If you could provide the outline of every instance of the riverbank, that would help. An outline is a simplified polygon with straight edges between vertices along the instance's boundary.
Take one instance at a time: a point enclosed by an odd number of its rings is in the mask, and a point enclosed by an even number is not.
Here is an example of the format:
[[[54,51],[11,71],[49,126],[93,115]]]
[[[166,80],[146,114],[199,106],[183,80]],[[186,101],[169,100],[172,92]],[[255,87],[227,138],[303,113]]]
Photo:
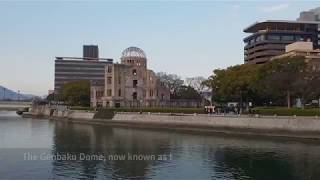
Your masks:
[[[7,111],[16,111],[21,109],[30,107],[31,106],[31,102],[17,101],[0,101],[0,110]]]
[[[111,126],[146,128],[169,129],[206,132],[230,134],[240,135],[281,137],[296,138],[320,139],[320,118],[314,117],[298,117],[294,116],[288,117],[263,116],[265,117],[242,115],[244,116],[230,115],[218,115],[196,114],[183,114],[161,113],[150,113],[128,112],[118,112],[109,118],[96,118],[95,116],[96,112],[92,111],[69,110],[65,111],[54,110],[44,107],[37,107],[39,108],[34,108],[29,112],[22,115],[24,117],[29,117],[33,118],[37,117],[46,118],[54,120],[64,121],[78,123],[95,124]]]
[[[269,115],[287,116],[295,116],[293,115],[300,116],[320,116],[320,108],[304,108],[306,109],[296,108],[278,107],[256,107],[250,110],[253,114],[257,114],[271,116]]]
[[[113,125],[90,125],[64,120],[59,121],[42,119],[22,119],[13,112],[0,112],[0,130],[3,140],[1,145],[2,157],[1,162],[8,164],[2,170],[1,179],[17,179],[17,173],[11,169],[19,165],[19,179],[31,179],[70,178],[89,179],[93,177],[97,179],[109,179],[113,177],[120,177],[130,179],[134,178],[147,179],[191,179],[208,179],[213,178],[220,179],[224,173],[223,179],[229,179],[230,174],[240,169],[241,178],[245,180],[249,177],[253,179],[276,179],[280,176],[284,179],[305,179],[306,175],[311,180],[317,180],[318,165],[316,159],[320,158],[320,144],[318,140],[257,137],[252,135],[246,136],[205,133],[201,131],[187,132],[183,130],[154,129],[150,127],[117,127]],[[76,160],[68,161],[50,158],[46,160],[25,160],[23,155],[27,153],[38,156],[45,155],[68,155],[77,156]],[[141,159],[137,161],[129,160],[129,155],[143,155],[147,157],[151,155],[168,155],[170,159],[162,160]],[[103,155],[107,158],[101,161],[80,160],[80,155],[84,153],[90,155]],[[37,173],[30,173],[30,168],[37,169]],[[96,171],[88,171],[85,167],[92,167]],[[123,155],[125,156],[124,160],[114,159]],[[246,171],[243,175],[244,168],[249,168],[250,172]],[[14,158],[14,166],[9,165]],[[155,178],[154,174],[162,175]],[[114,171],[114,169],[121,169],[121,171]],[[69,168],[71,167],[82,167],[80,168]],[[59,172],[60,176],[55,176]],[[268,166],[265,164],[273,164]]]

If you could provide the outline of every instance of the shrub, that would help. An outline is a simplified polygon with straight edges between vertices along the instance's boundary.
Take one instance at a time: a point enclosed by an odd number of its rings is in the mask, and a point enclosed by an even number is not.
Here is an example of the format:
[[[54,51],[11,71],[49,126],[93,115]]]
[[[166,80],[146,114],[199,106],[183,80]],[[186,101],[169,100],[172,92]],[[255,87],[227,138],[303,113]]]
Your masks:
[[[195,113],[200,114],[205,113],[204,109],[200,108],[105,108],[107,109],[102,109],[98,110],[94,117],[95,118],[108,119],[112,119],[114,115],[115,112],[149,112],[158,113],[156,112],[165,113],[180,113],[191,114]]]
[[[69,110],[83,110],[90,111],[94,110],[94,109],[90,107],[78,106],[73,106],[69,108],[71,109]]]
[[[152,112],[157,113],[155,112],[166,113],[183,113],[190,114],[197,113],[199,114],[204,113],[204,109],[200,108],[162,108],[158,107],[160,108],[113,108],[114,111],[119,112]]]
[[[301,116],[320,116],[320,109],[308,109],[290,108],[290,109],[282,107],[275,107],[265,108],[259,107],[257,108],[253,108],[252,111],[253,114],[270,115],[275,115],[275,114],[279,116],[294,116],[292,115]]]

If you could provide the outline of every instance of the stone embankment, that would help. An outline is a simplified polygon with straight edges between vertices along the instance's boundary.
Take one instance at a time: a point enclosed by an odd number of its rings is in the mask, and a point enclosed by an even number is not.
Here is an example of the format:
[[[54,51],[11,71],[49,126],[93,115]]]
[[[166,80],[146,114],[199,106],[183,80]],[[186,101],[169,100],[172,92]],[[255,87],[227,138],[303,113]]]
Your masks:
[[[250,116],[224,115],[188,114],[151,113],[116,113],[112,119],[94,119],[95,112],[66,110],[55,110],[44,107],[39,107],[37,108],[33,108],[29,113],[24,113],[23,117],[46,117],[51,119],[68,121],[73,122],[119,126],[130,126],[132,127],[176,129],[192,131],[200,131],[222,133],[229,134],[271,136],[301,138],[305,138],[320,139],[320,118],[314,117],[279,117],[281,116],[276,117],[272,116],[268,117]]]
[[[31,106],[31,102],[17,101],[0,101],[0,110],[4,110],[15,111],[20,109],[27,108]]]

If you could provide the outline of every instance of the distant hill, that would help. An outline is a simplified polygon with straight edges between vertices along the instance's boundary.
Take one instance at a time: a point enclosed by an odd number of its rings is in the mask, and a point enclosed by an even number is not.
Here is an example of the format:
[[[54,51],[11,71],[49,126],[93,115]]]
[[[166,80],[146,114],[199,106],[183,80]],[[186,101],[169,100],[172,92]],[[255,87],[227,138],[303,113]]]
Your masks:
[[[0,100],[19,100],[17,99],[24,100],[31,99],[36,96],[29,94],[20,94],[19,96],[18,92],[16,92],[7,88],[4,87],[0,85]]]

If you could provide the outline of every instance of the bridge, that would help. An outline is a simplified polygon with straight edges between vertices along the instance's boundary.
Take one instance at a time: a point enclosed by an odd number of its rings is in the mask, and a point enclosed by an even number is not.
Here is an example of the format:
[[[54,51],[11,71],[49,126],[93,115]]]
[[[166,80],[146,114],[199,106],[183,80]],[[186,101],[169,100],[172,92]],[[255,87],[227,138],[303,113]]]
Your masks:
[[[10,110],[14,111],[27,107],[31,107],[32,102],[20,101],[0,101],[0,110]]]

